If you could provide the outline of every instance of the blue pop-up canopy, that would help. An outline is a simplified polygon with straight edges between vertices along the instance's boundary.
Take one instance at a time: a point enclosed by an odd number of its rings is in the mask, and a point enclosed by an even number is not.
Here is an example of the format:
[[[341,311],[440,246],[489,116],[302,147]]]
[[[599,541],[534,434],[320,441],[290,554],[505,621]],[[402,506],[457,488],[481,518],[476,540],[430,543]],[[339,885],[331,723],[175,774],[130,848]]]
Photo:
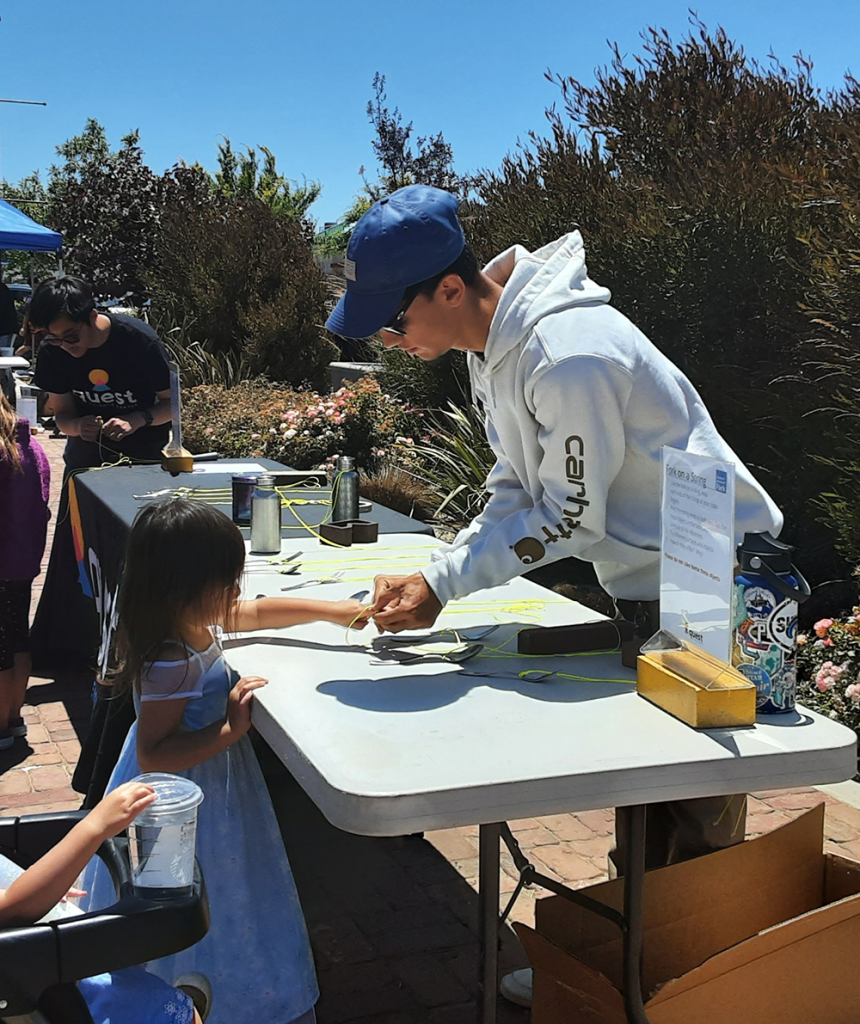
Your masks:
[[[61,235],[34,221],[8,202],[0,198],[0,250],[9,250],[43,252],[53,252],[59,250],[63,244]]]

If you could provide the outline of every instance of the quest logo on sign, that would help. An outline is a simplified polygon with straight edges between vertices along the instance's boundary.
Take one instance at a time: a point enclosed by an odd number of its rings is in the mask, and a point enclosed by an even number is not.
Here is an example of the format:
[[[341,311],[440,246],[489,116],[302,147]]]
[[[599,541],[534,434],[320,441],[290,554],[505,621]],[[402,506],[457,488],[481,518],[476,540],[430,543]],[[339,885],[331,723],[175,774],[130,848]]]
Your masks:
[[[73,395],[85,403],[98,406],[111,405],[118,407],[138,407],[139,401],[130,389],[123,392],[114,391],[110,390],[108,371],[101,369],[94,369],[88,374],[88,378],[92,385],[92,391],[73,390]]]

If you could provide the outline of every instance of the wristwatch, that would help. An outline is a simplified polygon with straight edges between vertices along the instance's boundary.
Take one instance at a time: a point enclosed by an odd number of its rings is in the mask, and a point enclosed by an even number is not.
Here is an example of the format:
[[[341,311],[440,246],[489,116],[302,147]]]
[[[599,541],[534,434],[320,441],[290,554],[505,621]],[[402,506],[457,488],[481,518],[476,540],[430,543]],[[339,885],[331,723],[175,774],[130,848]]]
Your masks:
[[[145,422],[145,426],[151,426],[153,423],[153,412],[149,409],[142,409],[138,411],[144,418]]]

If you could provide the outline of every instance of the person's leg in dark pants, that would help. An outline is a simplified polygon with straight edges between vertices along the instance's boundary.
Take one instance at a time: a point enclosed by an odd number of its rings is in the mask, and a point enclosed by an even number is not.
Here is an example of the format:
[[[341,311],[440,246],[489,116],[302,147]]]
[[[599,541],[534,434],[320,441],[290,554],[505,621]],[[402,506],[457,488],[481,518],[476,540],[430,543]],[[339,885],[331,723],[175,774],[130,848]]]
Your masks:
[[[716,796],[649,805],[646,812],[646,870],[665,866],[722,849],[743,841],[745,834],[747,798],[744,794],[729,796]],[[637,602],[616,600],[618,616],[635,623],[638,645],[659,631],[659,602]],[[615,845],[609,855],[610,878],[622,875],[626,844],[626,837],[621,819],[616,819]]]

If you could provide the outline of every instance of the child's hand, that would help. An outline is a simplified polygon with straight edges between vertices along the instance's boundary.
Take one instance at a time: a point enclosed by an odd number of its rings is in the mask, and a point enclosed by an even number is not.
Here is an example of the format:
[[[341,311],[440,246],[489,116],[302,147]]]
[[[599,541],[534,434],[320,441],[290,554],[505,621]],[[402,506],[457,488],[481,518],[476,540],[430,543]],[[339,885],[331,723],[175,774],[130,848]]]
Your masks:
[[[374,611],[373,606],[365,604],[357,600],[350,599],[332,603],[334,607],[334,614],[332,621],[338,624],[355,629],[363,629],[369,621]]]
[[[251,702],[253,698],[253,691],[266,685],[268,681],[261,677],[252,676],[241,678],[232,689],[228,697],[227,718],[231,733],[235,733],[237,737],[246,734],[251,725]]]
[[[156,793],[152,787],[140,782],[130,782],[118,787],[106,796],[90,813],[87,819],[104,839],[110,838],[125,829],[144,809],[155,801]]]

